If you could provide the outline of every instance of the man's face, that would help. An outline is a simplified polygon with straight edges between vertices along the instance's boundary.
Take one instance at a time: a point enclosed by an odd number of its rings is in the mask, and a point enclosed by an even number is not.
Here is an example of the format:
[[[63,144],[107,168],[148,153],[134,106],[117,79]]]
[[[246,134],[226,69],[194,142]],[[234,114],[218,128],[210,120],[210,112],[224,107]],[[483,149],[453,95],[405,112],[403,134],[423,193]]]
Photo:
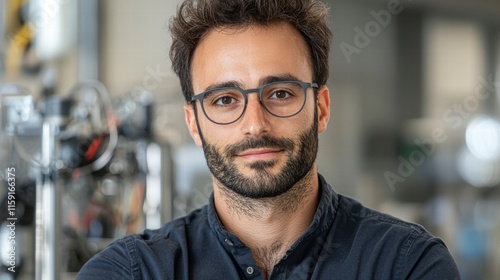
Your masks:
[[[215,179],[223,185],[241,195],[252,198],[273,197],[284,193],[309,172],[314,164],[317,152],[318,140],[318,131],[324,131],[329,115],[329,101],[326,86],[319,90],[318,102],[315,101],[313,89],[309,88],[305,105],[301,113],[289,118],[279,118],[271,115],[259,104],[258,93],[249,93],[246,111],[243,116],[234,123],[226,125],[215,124],[206,118],[197,100],[197,115],[190,105],[185,105],[186,119],[191,134],[197,145],[203,146],[208,165]],[[306,44],[300,34],[290,26],[283,23],[271,26],[252,26],[242,29],[228,28],[210,31],[200,42],[194,53],[191,68],[194,93],[198,94],[215,85],[232,85],[244,89],[261,87],[271,77],[293,77],[302,82],[312,82],[312,69]]]

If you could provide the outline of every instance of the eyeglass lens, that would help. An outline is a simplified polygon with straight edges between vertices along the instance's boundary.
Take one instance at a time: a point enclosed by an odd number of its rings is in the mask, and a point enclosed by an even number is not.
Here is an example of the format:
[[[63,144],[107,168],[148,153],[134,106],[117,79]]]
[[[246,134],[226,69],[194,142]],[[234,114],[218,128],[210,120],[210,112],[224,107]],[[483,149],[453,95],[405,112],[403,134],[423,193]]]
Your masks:
[[[282,82],[265,85],[261,90],[262,94],[261,101],[267,111],[273,115],[280,117],[288,117],[298,113],[301,109],[305,101],[305,95],[306,88],[297,82]],[[212,90],[206,93],[203,99],[203,109],[208,118],[217,123],[230,123],[235,121],[242,115],[245,108],[246,99],[244,94],[241,89],[235,88],[224,88]]]

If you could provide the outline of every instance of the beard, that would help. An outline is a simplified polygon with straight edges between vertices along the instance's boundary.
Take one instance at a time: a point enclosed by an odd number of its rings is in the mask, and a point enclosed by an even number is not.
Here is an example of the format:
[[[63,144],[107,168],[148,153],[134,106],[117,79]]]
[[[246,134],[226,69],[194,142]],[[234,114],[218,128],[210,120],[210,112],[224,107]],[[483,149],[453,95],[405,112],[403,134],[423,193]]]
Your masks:
[[[317,108],[315,108],[314,121],[310,128],[301,134],[296,141],[283,137],[273,137],[265,135],[258,138],[248,138],[239,143],[219,148],[205,140],[199,128],[199,130],[205,156],[209,168],[212,174],[222,185],[243,197],[251,198],[255,199],[276,197],[285,193],[309,173],[316,159],[318,147],[318,131]],[[252,175],[246,176],[239,171],[234,159],[238,153],[248,149],[255,149],[257,148],[273,148],[283,150],[287,157],[285,164],[276,174],[272,174],[270,169],[277,164],[276,160],[258,161],[246,165],[255,172]]]

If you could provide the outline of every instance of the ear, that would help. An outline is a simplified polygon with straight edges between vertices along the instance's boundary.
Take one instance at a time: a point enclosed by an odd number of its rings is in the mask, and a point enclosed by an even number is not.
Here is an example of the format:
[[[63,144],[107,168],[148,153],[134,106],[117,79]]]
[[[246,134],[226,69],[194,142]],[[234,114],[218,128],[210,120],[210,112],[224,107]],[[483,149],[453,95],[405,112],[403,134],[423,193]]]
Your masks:
[[[321,86],[318,90],[318,97],[317,101],[318,111],[318,132],[320,133],[326,130],[328,122],[330,118],[330,99],[328,86],[324,85],[325,86]]]
[[[189,131],[194,141],[197,146],[202,147],[202,143],[197,124],[196,119],[196,115],[192,104],[186,104],[184,105],[185,119],[186,123]]]

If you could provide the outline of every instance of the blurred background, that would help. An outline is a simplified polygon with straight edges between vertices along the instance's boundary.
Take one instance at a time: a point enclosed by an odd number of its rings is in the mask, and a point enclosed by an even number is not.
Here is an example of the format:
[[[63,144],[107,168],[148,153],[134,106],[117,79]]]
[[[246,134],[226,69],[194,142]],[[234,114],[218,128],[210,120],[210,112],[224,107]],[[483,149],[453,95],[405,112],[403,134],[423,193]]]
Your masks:
[[[168,23],[180,0],[0,0],[0,162],[2,186],[0,190],[0,279],[72,279],[89,258],[116,238],[148,228],[155,228],[206,203],[211,191],[210,177],[201,149],[195,147],[185,127],[179,81],[170,69]],[[500,238],[500,2],[489,0],[338,0],[325,1],[331,8],[330,22],[333,33],[329,86],[332,100],[332,118],[328,130],[321,135],[318,163],[321,172],[339,193],[354,197],[368,206],[420,224],[443,239],[456,259],[464,279],[500,279]],[[13,231],[15,236],[15,250],[10,247]],[[8,226],[15,221],[15,231]]]

